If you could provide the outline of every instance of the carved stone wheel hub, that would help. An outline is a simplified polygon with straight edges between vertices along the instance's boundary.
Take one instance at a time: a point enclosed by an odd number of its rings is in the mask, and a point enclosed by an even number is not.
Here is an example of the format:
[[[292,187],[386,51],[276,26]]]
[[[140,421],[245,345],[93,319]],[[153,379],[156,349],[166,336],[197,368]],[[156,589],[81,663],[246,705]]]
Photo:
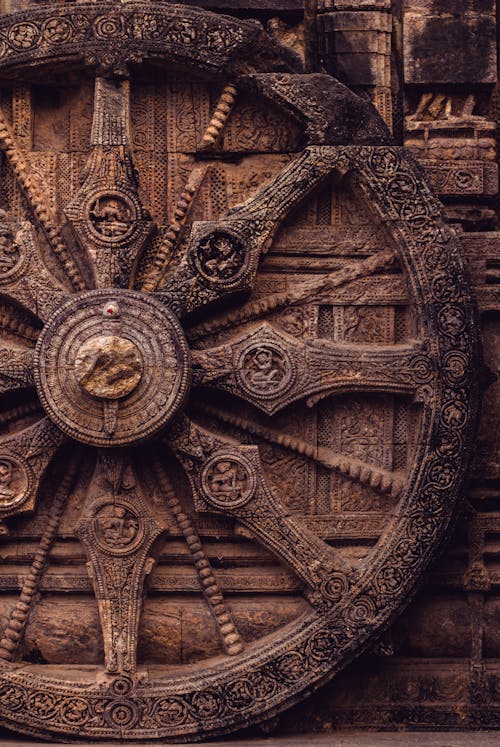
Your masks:
[[[128,339],[111,335],[101,335],[91,338],[81,346],[74,363],[74,368],[77,380],[85,391],[94,396],[107,400],[120,399],[131,393],[137,386],[141,379],[143,370],[142,358],[136,345]]]
[[[0,146],[4,156],[0,222],[1,295],[0,364],[0,526],[2,533],[0,667],[0,717],[2,726],[50,740],[195,741],[267,720],[305,697],[371,645],[403,608],[448,533],[466,476],[478,407],[478,347],[473,304],[456,238],[418,168],[404,150],[395,146],[375,109],[327,75],[304,75],[299,59],[272,41],[258,24],[171,4],[133,2],[53,4],[0,18],[0,75],[14,91],[13,122],[0,106]],[[42,80],[66,87],[47,107],[28,91]],[[82,82],[72,94],[82,108],[68,106],[68,67],[72,85],[81,70]],[[25,144],[32,128],[18,118],[24,109],[40,140]]]
[[[134,443],[156,434],[178,411],[186,397],[190,379],[189,352],[182,328],[174,314],[162,303],[133,291],[118,290],[99,290],[78,295],[59,308],[49,320],[38,340],[35,356],[34,374],[38,393],[47,414],[66,434],[79,441],[105,447]]]

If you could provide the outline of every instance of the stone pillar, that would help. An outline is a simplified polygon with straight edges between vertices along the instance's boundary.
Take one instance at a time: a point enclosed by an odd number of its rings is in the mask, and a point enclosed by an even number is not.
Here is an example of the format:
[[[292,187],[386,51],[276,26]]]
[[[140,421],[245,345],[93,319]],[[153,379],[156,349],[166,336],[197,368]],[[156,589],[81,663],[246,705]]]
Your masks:
[[[356,92],[372,101],[390,128],[392,127],[391,62],[391,41],[392,25],[391,4],[390,0],[318,0],[318,41],[320,60],[325,70],[333,75]]]

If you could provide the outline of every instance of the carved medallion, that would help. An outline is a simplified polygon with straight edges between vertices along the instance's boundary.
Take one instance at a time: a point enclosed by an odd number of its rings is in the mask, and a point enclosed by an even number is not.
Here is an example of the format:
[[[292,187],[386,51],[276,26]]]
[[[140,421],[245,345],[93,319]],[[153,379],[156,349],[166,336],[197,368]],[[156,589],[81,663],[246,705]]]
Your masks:
[[[92,197],[88,207],[88,218],[91,229],[98,239],[111,242],[122,241],[130,235],[134,228],[134,222],[136,218],[136,212],[131,201],[119,193],[105,193]]]
[[[104,504],[96,511],[93,526],[95,541],[106,553],[121,554],[131,552],[140,541],[143,530],[140,519],[134,509],[129,505],[120,501]]]
[[[262,344],[252,345],[243,352],[238,368],[243,387],[257,396],[263,396],[274,395],[287,389],[294,373],[291,362],[286,352],[271,342],[263,342]]]
[[[17,509],[26,501],[33,487],[33,477],[29,465],[23,460],[18,457],[3,454],[0,454],[0,516],[8,514]]]
[[[232,508],[246,504],[255,491],[256,479],[255,472],[250,462],[240,455],[229,452],[212,458],[205,466],[201,478],[204,492],[208,499],[215,507],[223,509]]]
[[[39,396],[50,416],[64,432],[77,440],[103,446],[111,446],[139,441],[155,433],[174,417],[183,403],[189,386],[189,352],[181,325],[169,309],[153,299],[147,299],[135,291],[118,290],[114,291],[90,291],[73,298],[57,310],[40,335],[36,348],[34,373]]]
[[[246,262],[246,253],[242,242],[237,237],[225,232],[216,232],[208,236],[200,242],[194,254],[194,265],[199,274],[205,281],[219,285],[230,284],[237,280],[244,271]]]
[[[39,148],[23,147],[32,130],[0,110],[0,144],[6,161],[0,236],[1,329],[0,334],[0,503],[4,629],[0,635],[0,717],[3,726],[49,740],[192,741],[234,731],[275,715],[309,694],[370,645],[400,611],[447,534],[466,475],[478,405],[478,348],[472,300],[454,232],[443,221],[440,206],[405,150],[389,145],[390,135],[373,107],[326,75],[304,75],[298,58],[268,37],[261,25],[169,3],[83,3],[76,7],[47,5],[0,18],[0,74],[26,85],[24,99]],[[65,87],[53,117],[29,91],[50,69],[51,85]]]

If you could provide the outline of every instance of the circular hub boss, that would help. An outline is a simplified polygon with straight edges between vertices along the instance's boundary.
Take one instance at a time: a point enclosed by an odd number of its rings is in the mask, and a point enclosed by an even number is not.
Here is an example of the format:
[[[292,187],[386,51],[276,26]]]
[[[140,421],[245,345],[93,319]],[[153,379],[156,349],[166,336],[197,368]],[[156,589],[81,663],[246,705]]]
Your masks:
[[[6,203],[0,216],[1,314],[2,422],[9,425],[0,441],[0,515],[4,556],[26,566],[14,575],[9,564],[1,579],[5,597],[0,635],[0,718],[3,726],[50,740],[194,741],[254,724],[296,703],[368,647],[401,610],[448,531],[469,462],[477,408],[478,350],[472,302],[456,242],[418,169],[401,148],[388,146],[389,134],[374,109],[328,76],[304,76],[256,24],[177,5],[125,3],[41,7],[0,19],[0,74],[26,80],[39,65],[50,66],[50,81],[66,83],[68,64],[76,73],[84,51],[95,77],[93,125],[69,112],[67,153],[50,154],[48,180],[63,207],[65,230],[56,222],[50,191],[29,168],[16,132],[0,112],[0,145],[5,155]],[[128,62],[165,65],[165,83],[142,87],[149,68],[125,83]],[[259,156],[236,163],[209,154],[246,148],[256,137]],[[254,126],[256,107],[273,126],[273,138],[266,140]],[[334,223],[332,194],[348,204],[340,232]],[[88,160],[83,170],[79,151],[86,125],[91,132]],[[358,246],[355,231],[368,222],[375,238]],[[63,556],[76,570],[68,575],[54,560]],[[219,96],[214,113],[207,116],[206,103]],[[35,125],[47,114],[30,112]],[[192,85],[193,70],[204,74]]]
[[[133,291],[117,289],[113,291],[92,291],[78,295],[61,306],[49,320],[38,340],[34,368],[37,391],[47,414],[65,433],[78,441],[106,447],[135,443],[154,434],[174,416],[183,403],[189,386],[189,352],[182,328],[174,314],[160,302]]]

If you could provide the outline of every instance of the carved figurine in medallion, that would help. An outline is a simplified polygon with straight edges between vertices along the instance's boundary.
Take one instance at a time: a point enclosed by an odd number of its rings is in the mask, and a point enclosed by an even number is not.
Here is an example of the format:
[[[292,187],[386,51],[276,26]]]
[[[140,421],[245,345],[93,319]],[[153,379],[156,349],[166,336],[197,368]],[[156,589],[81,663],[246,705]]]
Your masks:
[[[283,352],[269,344],[264,344],[249,349],[245,352],[241,364],[241,377],[246,387],[258,394],[270,394],[278,392],[287,387],[292,373],[291,363]]]
[[[123,550],[128,550],[138,535],[140,528],[139,520],[138,516],[126,507],[115,503],[111,503],[103,506],[96,515],[95,520],[95,532],[98,543],[111,552]]]
[[[108,195],[104,194],[99,196],[92,201],[89,210],[89,218],[96,233],[109,240],[122,239],[132,230],[135,217],[133,207],[126,202],[124,198],[118,195]]]
[[[215,458],[206,465],[202,478],[209,499],[217,506],[223,507],[238,505],[246,502],[253,492],[255,484],[255,478],[252,474],[252,469],[247,461],[238,456],[225,455]]]
[[[13,469],[11,463],[6,461],[0,461],[0,500],[3,504],[11,502],[16,495],[10,486],[12,481],[12,473]]]
[[[196,254],[195,263],[202,276],[212,282],[225,282],[233,280],[242,269],[245,261],[245,251],[243,245],[231,235],[223,233],[218,233],[210,236],[200,244]]]
[[[0,449],[0,514],[1,518],[32,510],[36,493],[37,483],[32,467],[25,457],[27,451],[26,442],[22,444],[24,439],[12,437],[3,440],[8,449]],[[36,455],[31,463],[34,467],[38,467]],[[50,460],[51,454],[49,449],[45,463]]]

